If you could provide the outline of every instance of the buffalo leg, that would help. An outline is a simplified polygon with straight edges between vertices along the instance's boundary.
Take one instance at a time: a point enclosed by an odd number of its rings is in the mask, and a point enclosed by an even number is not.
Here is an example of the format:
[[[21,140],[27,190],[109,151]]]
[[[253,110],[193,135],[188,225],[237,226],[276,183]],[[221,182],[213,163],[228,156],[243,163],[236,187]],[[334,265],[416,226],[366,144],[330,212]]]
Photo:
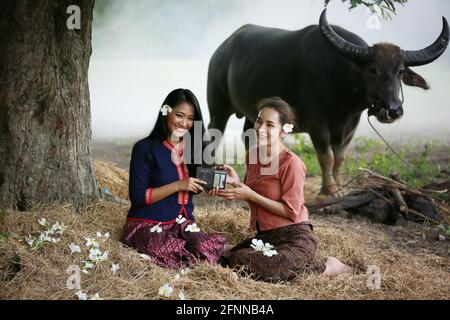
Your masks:
[[[330,144],[326,138],[322,135],[318,136],[311,134],[311,139],[315,148],[318,160],[321,168],[322,174],[322,185],[321,189],[320,194],[327,195],[334,194],[337,190],[336,182],[335,182],[333,174],[334,158],[334,154]]]
[[[322,187],[320,193],[325,195],[329,195],[334,194],[337,190],[336,181],[335,183],[333,172],[334,159],[334,155],[331,147],[330,146],[323,151],[317,151],[318,159],[321,167],[322,173]]]
[[[256,140],[256,138],[253,132],[247,132],[247,130],[255,128],[254,127],[254,123],[252,122],[247,118],[246,117],[245,122],[243,129],[243,133],[241,137],[245,147],[245,150],[248,151],[254,145],[251,145],[252,139],[253,138],[255,142]],[[253,136],[252,137],[251,139],[249,135]]]
[[[348,146],[352,139],[353,135],[352,135],[348,137],[344,143],[340,145],[336,145],[332,146],[334,156],[333,175],[337,186],[341,186],[343,181],[342,176],[340,172],[343,164],[345,160],[345,153]]]
[[[208,130],[212,129],[216,129],[220,131],[223,136],[226,126],[226,125],[231,114],[227,114],[226,112],[221,112],[218,114],[214,115],[214,111],[210,114],[211,120],[208,126]]]
[[[332,133],[332,136],[337,137],[342,137],[337,141],[331,141],[334,157],[333,175],[336,182],[338,186],[341,186],[343,181],[342,176],[340,172],[345,159],[345,153],[353,137],[360,119],[360,113],[349,118],[345,124],[345,126],[340,128],[338,126],[337,130]]]
[[[212,129],[216,129],[220,131],[221,135],[214,138],[218,140],[217,143],[219,143],[224,133],[228,120],[232,113],[231,111],[232,107],[227,96],[217,89],[218,90],[213,90],[209,87],[207,96],[210,118],[210,122],[208,126],[208,131]]]
[[[225,131],[225,128],[230,117],[232,113],[232,108],[228,95],[221,91],[219,87],[212,84],[208,83],[208,88],[207,95],[209,114],[211,120],[208,126],[208,130],[211,141],[206,144],[215,143],[215,148],[211,152],[211,156],[214,157],[216,156],[216,151]],[[213,132],[217,130],[220,132]]]

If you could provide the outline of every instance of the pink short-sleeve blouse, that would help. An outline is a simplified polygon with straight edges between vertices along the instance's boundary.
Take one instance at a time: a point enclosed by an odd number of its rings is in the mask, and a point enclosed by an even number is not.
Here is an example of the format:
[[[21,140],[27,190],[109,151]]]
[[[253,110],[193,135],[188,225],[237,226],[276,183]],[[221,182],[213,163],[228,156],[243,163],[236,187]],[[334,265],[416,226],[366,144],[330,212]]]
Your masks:
[[[277,215],[260,206],[253,202],[249,202],[251,211],[250,226],[252,230],[257,230],[256,226],[258,222],[259,231],[263,231],[298,223],[308,221],[308,210],[304,203],[304,185],[306,174],[306,167],[302,160],[288,149],[284,149],[278,157],[278,169],[268,171],[270,164],[263,165],[258,161],[255,163],[249,163],[249,152],[246,157],[247,165],[247,170],[244,183],[259,194],[267,198],[277,201],[282,202],[285,209],[289,216],[288,218]]]

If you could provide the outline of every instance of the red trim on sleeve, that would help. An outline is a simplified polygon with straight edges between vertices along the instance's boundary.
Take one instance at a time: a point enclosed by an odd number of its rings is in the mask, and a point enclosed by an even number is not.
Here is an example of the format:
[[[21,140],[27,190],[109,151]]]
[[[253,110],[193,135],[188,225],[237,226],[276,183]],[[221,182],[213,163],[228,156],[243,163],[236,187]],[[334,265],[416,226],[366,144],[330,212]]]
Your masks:
[[[152,204],[152,194],[153,188],[149,188],[146,190],[145,197],[145,204],[149,206],[153,205]]]

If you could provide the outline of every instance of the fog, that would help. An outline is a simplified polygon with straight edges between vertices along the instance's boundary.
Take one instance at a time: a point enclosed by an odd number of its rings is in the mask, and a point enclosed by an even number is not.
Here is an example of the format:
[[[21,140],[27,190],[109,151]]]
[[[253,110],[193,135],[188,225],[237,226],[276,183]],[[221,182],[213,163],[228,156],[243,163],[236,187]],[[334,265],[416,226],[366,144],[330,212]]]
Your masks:
[[[93,135],[94,139],[138,138],[146,136],[151,131],[163,99],[173,89],[180,87],[191,89],[198,96],[206,123],[210,123],[206,97],[208,60],[215,50],[231,33],[244,24],[250,23],[293,30],[317,23],[323,7],[324,0],[249,0],[241,1],[233,0],[107,1],[97,0],[95,4],[102,7],[95,10],[92,40],[93,48],[89,72]],[[381,42],[392,42],[407,50],[424,48],[436,39],[442,28],[442,16],[450,17],[450,2],[446,0],[435,0],[429,1],[409,0],[405,7],[398,7],[397,14],[392,16],[392,20],[382,21],[379,29],[370,29],[367,25],[369,15],[364,7],[348,11],[348,4],[337,0],[332,0],[328,10],[328,21],[346,28],[362,37],[370,44]],[[413,69],[426,79],[432,88],[427,91],[417,88],[404,87],[405,94],[404,117],[398,122],[388,125],[382,124],[371,118],[378,130],[389,139],[400,139],[414,142],[430,139],[441,140],[450,138],[450,94],[448,90],[450,79],[450,54],[450,48],[433,64]],[[244,121],[231,116],[225,134],[226,139],[239,138]],[[374,136],[364,113],[356,135]]]

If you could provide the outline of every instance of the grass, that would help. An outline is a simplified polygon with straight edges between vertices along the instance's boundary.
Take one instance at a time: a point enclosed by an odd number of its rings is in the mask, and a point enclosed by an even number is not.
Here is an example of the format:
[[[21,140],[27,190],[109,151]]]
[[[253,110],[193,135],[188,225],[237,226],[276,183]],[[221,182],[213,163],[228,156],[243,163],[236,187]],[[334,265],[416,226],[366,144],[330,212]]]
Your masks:
[[[429,161],[429,157],[435,146],[431,143],[424,145],[422,150],[417,150],[417,147],[407,146],[403,146],[398,153],[404,159],[409,162],[413,169],[405,164],[382,143],[366,137],[358,137],[353,140],[354,151],[352,156],[347,155],[342,172],[345,175],[357,175],[359,172],[358,168],[367,168],[383,175],[388,176],[394,172],[398,173],[402,180],[412,187],[420,187],[431,182],[439,181],[446,178],[445,169],[450,169],[449,164],[446,168],[442,168],[438,165],[433,164]],[[300,156],[307,166],[309,175],[319,175],[321,172],[320,168],[313,145],[305,140],[303,135],[295,135],[296,143],[292,148],[293,152]]]

